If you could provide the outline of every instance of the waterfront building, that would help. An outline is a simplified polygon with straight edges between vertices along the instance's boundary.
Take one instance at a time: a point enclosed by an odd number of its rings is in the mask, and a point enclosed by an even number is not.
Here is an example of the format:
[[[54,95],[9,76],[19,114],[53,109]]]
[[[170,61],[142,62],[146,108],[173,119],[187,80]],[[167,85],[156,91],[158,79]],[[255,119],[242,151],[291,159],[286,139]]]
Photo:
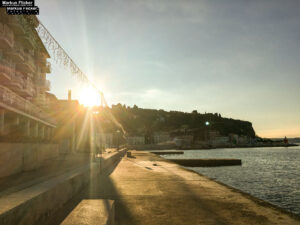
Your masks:
[[[227,136],[219,136],[215,137],[215,138],[211,140],[211,144],[214,146],[221,146],[226,145],[230,143],[230,138]]]
[[[127,139],[128,144],[131,145],[136,145],[145,144],[145,136],[128,136]]]
[[[181,136],[176,136],[173,140],[177,147],[190,146],[191,146],[191,145],[193,142],[194,137],[191,135],[185,135]]]
[[[171,140],[170,135],[168,132],[154,132],[153,139],[154,137],[154,142],[155,144],[167,142]]]
[[[238,144],[239,140],[239,136],[236,134],[229,134],[229,138],[231,143],[236,144]]]
[[[104,148],[112,148],[114,145],[114,137],[113,133],[97,133],[97,139],[99,139],[101,144]]]
[[[56,126],[56,122],[50,115],[45,112],[45,107],[47,107],[46,95],[50,88],[50,83],[46,78],[46,74],[51,72],[50,63],[46,61],[50,57],[35,28],[39,25],[36,16],[7,15],[5,9],[0,9],[0,133],[1,141],[9,141],[11,142],[18,141],[22,142],[27,141],[45,141],[50,140],[53,134],[53,130]]]

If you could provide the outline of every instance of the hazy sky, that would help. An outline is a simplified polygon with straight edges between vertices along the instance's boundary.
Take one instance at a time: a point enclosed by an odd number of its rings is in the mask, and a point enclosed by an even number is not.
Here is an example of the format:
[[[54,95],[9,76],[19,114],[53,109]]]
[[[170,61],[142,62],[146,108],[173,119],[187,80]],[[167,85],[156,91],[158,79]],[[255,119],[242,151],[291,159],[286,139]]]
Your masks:
[[[196,108],[199,112],[220,112],[222,116],[251,121],[258,135],[265,137],[300,136],[300,19],[300,0],[218,0],[196,1],[182,0],[91,0],[87,1],[71,0],[37,0],[36,4],[40,7],[40,19],[43,23],[74,60],[104,92],[109,103],[135,104],[140,107],[170,110],[191,111]],[[52,92],[62,99],[66,97],[68,88],[72,88],[77,98],[79,91],[78,82],[70,81],[70,73],[53,64],[53,73],[48,76],[52,83]]]

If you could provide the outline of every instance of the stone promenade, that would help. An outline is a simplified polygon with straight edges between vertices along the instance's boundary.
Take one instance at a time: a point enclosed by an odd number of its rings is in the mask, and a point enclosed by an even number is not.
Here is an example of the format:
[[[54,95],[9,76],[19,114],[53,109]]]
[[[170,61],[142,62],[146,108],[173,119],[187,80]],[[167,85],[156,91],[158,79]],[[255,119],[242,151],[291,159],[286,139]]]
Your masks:
[[[124,157],[112,173],[108,176],[103,175],[94,180],[88,188],[64,209],[71,211],[82,199],[111,199],[115,201],[116,224],[123,225],[135,225],[139,224],[144,225],[178,225],[198,225],[239,224],[243,225],[258,224],[270,224],[287,225],[300,224],[300,219],[264,202],[226,186],[213,181],[196,173],[192,172],[151,153],[145,152],[132,151],[132,158]],[[54,224],[62,221],[69,212],[60,210],[48,224]]]

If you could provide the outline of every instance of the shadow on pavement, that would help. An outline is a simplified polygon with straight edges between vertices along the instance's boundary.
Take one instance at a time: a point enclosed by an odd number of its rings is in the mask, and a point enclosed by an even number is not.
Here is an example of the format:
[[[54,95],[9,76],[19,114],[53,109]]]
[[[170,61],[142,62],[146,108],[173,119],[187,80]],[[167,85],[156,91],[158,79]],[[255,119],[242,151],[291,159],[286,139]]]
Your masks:
[[[114,170],[117,166],[119,162],[118,162],[108,170],[104,171],[96,177],[79,193],[71,199],[65,204],[60,208],[56,210],[49,216],[41,220],[36,224],[53,225],[57,225],[61,223],[83,199],[104,199],[115,200],[115,224],[118,225],[121,217],[126,219],[130,224],[135,225],[134,219],[132,215],[127,207],[124,203],[121,196],[119,195],[118,191],[110,177],[110,175]],[[108,202],[106,207],[109,208]]]

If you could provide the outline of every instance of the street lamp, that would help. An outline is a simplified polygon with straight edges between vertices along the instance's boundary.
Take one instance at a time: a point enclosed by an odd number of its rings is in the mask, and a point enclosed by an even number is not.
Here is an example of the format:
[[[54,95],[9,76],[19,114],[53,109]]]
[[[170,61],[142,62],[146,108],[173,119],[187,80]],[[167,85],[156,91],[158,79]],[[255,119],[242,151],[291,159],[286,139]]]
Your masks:
[[[117,150],[119,150],[119,138],[120,130],[115,131],[117,132]]]
[[[209,132],[209,128],[210,122],[208,121],[206,121],[205,124],[206,127],[208,127],[208,129],[204,129],[206,130],[205,134],[206,132],[206,140],[209,139],[210,141]]]

